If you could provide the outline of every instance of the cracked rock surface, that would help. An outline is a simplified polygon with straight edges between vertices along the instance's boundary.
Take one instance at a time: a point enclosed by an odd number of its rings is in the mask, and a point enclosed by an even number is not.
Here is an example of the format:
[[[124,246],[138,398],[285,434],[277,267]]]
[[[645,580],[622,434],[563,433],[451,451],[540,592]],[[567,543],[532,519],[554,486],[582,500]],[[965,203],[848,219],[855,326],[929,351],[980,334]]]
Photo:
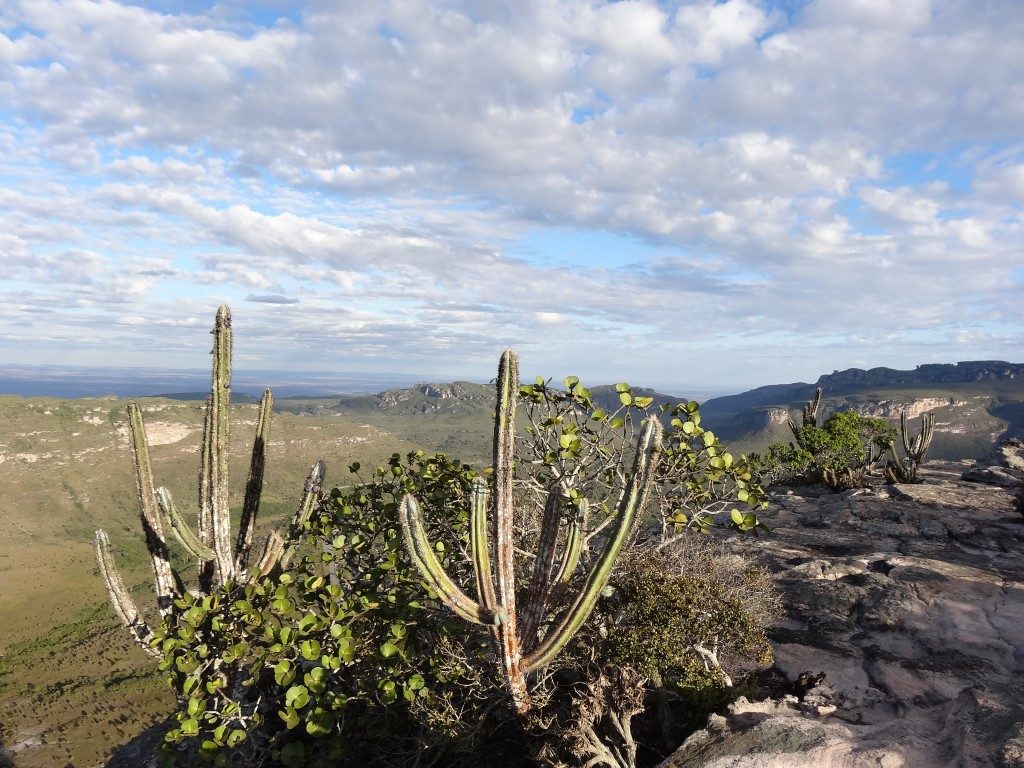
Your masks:
[[[772,632],[777,669],[792,683],[803,672],[825,672],[825,681],[803,698],[751,703],[741,698],[724,717],[717,716],[663,764],[664,768],[813,768],[876,766],[883,768],[1024,768],[1024,518],[1013,509],[1013,489],[961,480],[962,464],[931,463],[923,469],[924,484],[873,487],[834,495],[820,488],[798,488],[774,497],[774,509],[764,517],[774,534],[760,539],[744,538],[740,545],[771,571],[786,600],[787,613]]]

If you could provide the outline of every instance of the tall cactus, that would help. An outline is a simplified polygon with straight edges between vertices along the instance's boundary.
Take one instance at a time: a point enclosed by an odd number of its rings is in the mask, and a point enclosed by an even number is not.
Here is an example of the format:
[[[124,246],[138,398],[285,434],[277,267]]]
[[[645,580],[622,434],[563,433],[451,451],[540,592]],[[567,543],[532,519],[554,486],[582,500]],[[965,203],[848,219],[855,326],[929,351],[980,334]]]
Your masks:
[[[500,358],[497,381],[497,403],[493,447],[493,491],[489,494],[485,480],[474,480],[470,509],[470,546],[478,599],[471,598],[448,576],[428,539],[417,500],[406,494],[399,507],[406,547],[423,578],[452,610],[468,621],[488,625],[498,651],[502,673],[517,712],[524,715],[532,708],[526,676],[550,663],[579,630],[592,611],[611,574],[613,563],[624,545],[645,502],[661,451],[661,424],[656,418],[649,418],[639,441],[631,472],[619,500],[614,526],[577,596],[560,610],[545,631],[542,620],[558,607],[551,604],[557,583],[569,580],[578,563],[587,513],[587,501],[581,501],[569,517],[569,527],[560,557],[557,551],[557,539],[567,497],[557,483],[550,489],[542,519],[539,548],[528,587],[521,621],[517,611],[514,536],[515,513],[512,490],[515,403],[519,387],[517,356],[507,349]],[[492,547],[489,538],[493,538],[493,558],[496,574],[492,573]]]
[[[198,560],[199,594],[208,594],[229,581],[245,581],[249,576],[249,562],[262,491],[273,396],[268,388],[261,399],[240,524],[233,553],[230,538],[231,523],[228,502],[228,445],[232,343],[230,309],[224,304],[216,311],[210,396],[207,400],[200,453],[199,494],[196,534],[192,532],[179,513],[167,488],[155,488],[142,413],[135,401],[128,404],[127,413],[137,494],[146,544],[152,561],[158,610],[163,617],[172,612],[175,600],[185,592],[184,581],[171,564],[165,533],[168,527],[185,551]],[[105,531],[98,530],[95,537],[97,558],[113,608],[136,640],[150,655],[160,655],[149,643],[153,633],[140,614],[116,568]],[[324,474],[323,461],[317,461],[307,479],[303,497],[290,527],[287,541],[276,531],[268,535],[254,572],[264,575],[287,564],[296,546],[296,540],[319,498]]]
[[[930,413],[921,414],[921,430],[912,440],[909,435],[905,409],[901,414],[901,437],[905,455],[902,459],[898,456],[894,442],[890,442],[889,446],[894,458],[887,462],[885,472],[887,478],[890,483],[918,483],[918,471],[931,444],[934,427],[934,415]]]

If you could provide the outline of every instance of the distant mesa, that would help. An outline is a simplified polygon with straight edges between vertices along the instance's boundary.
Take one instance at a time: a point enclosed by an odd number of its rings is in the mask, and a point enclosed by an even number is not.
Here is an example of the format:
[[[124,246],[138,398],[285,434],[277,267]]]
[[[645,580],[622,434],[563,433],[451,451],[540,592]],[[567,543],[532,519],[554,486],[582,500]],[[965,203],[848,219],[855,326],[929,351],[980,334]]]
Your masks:
[[[246,302],[286,305],[299,304],[299,299],[278,294],[250,294],[245,297]]]

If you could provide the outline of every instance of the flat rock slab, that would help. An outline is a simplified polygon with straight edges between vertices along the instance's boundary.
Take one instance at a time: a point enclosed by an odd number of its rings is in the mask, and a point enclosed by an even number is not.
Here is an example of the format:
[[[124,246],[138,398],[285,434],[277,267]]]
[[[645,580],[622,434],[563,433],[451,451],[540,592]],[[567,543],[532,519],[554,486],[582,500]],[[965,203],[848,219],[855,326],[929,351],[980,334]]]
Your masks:
[[[772,511],[764,516],[774,535],[760,538],[744,537],[738,545],[768,568],[785,597],[788,612],[772,632],[777,667],[791,683],[803,672],[826,673],[825,684],[802,701],[737,702],[725,717],[716,716],[706,729],[695,734],[664,764],[664,768],[828,768],[838,766],[1024,768],[1024,518],[1014,511],[1011,489],[958,481],[955,466],[925,466],[923,484],[877,487],[838,494],[792,491],[775,497]]]

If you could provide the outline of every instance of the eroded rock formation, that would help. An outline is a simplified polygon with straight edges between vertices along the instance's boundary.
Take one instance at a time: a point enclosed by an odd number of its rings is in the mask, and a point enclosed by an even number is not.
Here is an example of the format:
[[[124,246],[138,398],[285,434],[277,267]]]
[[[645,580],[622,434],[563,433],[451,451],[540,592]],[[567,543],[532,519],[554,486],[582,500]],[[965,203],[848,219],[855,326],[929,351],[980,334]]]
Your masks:
[[[755,703],[742,700],[689,739],[663,768],[826,768],[837,766],[1024,768],[1024,520],[1013,508],[1013,488],[961,481],[962,464],[930,464],[923,469],[925,484],[877,487],[833,495],[816,488],[791,490],[777,497],[772,536],[741,543],[771,570],[786,598],[788,613],[772,634],[777,669],[792,683],[804,672],[825,672],[825,680],[805,697]]]

